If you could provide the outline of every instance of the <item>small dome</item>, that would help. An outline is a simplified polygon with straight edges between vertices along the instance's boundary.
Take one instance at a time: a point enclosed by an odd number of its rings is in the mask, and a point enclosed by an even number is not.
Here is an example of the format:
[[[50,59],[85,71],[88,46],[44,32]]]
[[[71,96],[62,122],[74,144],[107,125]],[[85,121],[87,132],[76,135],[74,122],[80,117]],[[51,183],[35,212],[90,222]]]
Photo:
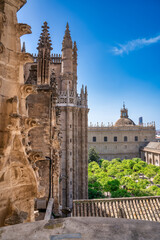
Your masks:
[[[128,126],[132,125],[132,126],[136,124],[129,118],[121,118],[117,120],[114,126],[117,126],[115,127],[120,126],[127,126],[130,125]]]

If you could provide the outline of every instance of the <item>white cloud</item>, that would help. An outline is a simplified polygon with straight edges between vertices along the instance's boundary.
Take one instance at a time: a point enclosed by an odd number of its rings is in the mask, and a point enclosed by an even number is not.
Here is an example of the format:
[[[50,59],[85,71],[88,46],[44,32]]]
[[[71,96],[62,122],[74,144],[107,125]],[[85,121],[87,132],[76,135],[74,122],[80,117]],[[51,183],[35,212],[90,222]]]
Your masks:
[[[114,47],[112,50],[112,51],[114,54],[115,55],[122,55],[126,53],[126,54],[130,54],[128,53],[137,49],[139,49],[152,44],[155,43],[159,42],[160,40],[160,35],[157,36],[157,37],[146,39],[147,38],[133,40],[128,42],[125,44],[118,44],[118,47]]]

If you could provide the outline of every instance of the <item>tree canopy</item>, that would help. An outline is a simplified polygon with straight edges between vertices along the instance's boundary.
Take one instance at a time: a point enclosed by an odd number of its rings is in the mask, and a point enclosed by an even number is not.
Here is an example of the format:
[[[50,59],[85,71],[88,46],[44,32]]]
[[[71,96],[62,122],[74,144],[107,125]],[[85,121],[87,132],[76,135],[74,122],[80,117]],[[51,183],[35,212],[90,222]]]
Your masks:
[[[89,155],[88,153],[89,158],[88,156],[88,161],[89,163],[94,161],[95,162],[100,163],[100,157],[98,153],[96,152],[95,147],[94,149],[93,147],[89,149]]]
[[[160,167],[155,166],[147,163],[143,161],[139,158],[127,159],[122,160],[118,158],[114,159],[111,161],[100,159],[98,153],[97,155],[95,149],[91,149],[89,157],[88,174],[88,191],[90,199],[97,198],[102,198],[108,196],[108,192],[112,198],[119,197],[142,196],[152,196],[160,194],[160,187],[159,189],[160,181]]]

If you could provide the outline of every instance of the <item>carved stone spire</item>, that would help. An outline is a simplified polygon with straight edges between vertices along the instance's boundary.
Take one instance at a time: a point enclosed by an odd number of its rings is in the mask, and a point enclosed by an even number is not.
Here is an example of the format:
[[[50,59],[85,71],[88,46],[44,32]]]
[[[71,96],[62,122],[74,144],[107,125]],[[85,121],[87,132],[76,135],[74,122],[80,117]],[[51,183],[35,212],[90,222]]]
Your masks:
[[[25,43],[24,41],[23,44],[21,52],[26,52],[26,48]]]
[[[42,27],[42,33],[41,33],[37,49],[38,49],[37,68],[37,84],[40,85],[46,84],[50,84],[49,68],[50,62],[50,53],[52,49],[51,45],[50,35],[48,30],[49,28],[46,21],[45,23],[44,21],[44,25]]]
[[[48,30],[49,28],[47,22],[44,22],[44,25],[42,27],[42,33],[41,33],[37,49],[40,50],[42,48],[46,48],[50,50],[52,50],[52,49],[51,45],[52,46],[50,38],[50,34]]]
[[[77,48],[76,41],[74,41],[73,50],[73,64],[76,64],[77,66]]]
[[[74,41],[72,53],[73,67],[73,85],[74,87],[73,88],[76,93],[77,91],[77,46],[75,41]]]
[[[63,51],[63,48],[72,48],[72,41],[70,33],[69,26],[68,22],[67,21],[66,28],[64,38],[63,37],[62,49]]]

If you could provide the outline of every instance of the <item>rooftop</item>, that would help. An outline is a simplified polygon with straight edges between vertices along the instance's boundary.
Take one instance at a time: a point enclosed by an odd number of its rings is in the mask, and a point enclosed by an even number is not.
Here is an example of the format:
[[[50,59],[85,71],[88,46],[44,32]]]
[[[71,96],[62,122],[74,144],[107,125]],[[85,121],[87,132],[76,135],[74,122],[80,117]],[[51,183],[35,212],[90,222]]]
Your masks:
[[[103,199],[85,200],[74,200],[73,203],[73,209],[72,216],[75,217],[103,217],[122,218],[138,220],[156,221],[160,222],[160,196],[153,196],[149,197],[142,197],[120,198]]]

